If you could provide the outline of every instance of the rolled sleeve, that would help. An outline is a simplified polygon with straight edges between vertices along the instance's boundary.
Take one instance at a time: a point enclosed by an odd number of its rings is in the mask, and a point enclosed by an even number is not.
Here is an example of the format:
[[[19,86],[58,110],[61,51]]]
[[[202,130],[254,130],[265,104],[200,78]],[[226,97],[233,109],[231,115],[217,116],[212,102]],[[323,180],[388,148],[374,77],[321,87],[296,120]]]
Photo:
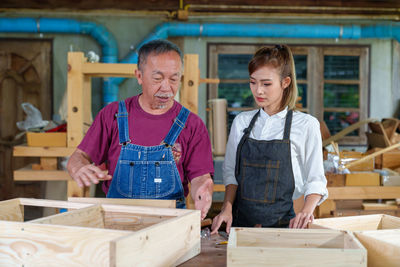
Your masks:
[[[225,186],[231,184],[238,185],[235,175],[236,155],[237,147],[239,143],[241,136],[241,129],[239,121],[240,119],[240,115],[234,119],[232,124],[226,148],[225,158],[223,166],[223,182]]]
[[[322,195],[322,197],[318,204],[319,205],[326,199],[328,198],[327,181],[324,172],[323,164],[322,145],[322,140],[319,128],[319,123],[314,117],[310,122],[307,128],[308,133],[304,151],[304,160],[303,164],[304,168],[304,186],[303,191],[305,196],[312,194],[317,194]]]

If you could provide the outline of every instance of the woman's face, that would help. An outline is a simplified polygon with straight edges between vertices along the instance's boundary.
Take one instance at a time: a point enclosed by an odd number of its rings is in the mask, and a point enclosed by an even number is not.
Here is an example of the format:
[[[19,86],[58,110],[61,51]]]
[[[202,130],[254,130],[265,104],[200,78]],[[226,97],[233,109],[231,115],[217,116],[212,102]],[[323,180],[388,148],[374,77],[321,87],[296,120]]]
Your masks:
[[[270,115],[272,115],[279,112],[280,107],[284,90],[290,83],[290,77],[286,77],[281,82],[280,76],[279,69],[275,68],[272,66],[267,65],[259,68],[250,75],[250,87],[255,100],[257,104],[264,109],[264,111]]]

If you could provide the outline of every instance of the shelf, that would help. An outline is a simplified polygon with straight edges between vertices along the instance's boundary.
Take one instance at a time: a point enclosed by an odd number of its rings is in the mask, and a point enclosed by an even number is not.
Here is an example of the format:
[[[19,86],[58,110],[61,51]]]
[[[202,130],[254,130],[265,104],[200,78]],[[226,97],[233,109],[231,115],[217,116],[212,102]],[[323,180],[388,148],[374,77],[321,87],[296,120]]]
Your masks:
[[[28,166],[14,171],[14,181],[66,181],[71,180],[71,179],[67,171],[59,170],[32,170],[31,165]]]
[[[14,146],[13,155],[15,157],[67,157],[71,155],[75,150],[77,148],[73,147],[30,147],[26,145],[21,145],[19,146]]]
[[[400,194],[400,186],[347,186],[343,187],[328,187],[329,195],[328,199],[334,200],[345,199],[349,200],[352,199],[392,199],[399,198]]]

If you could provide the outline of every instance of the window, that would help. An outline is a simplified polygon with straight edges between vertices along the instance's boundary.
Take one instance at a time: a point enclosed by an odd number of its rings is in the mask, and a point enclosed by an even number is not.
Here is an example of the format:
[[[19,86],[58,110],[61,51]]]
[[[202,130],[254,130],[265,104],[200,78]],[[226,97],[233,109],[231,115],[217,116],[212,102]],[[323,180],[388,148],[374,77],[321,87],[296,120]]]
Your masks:
[[[294,56],[299,96],[297,107],[303,112],[309,113],[320,120],[324,120],[332,135],[360,120],[365,120],[368,116],[369,75],[368,70],[369,48],[365,46],[310,46],[290,45]],[[241,111],[255,109],[255,104],[248,83],[249,83],[247,65],[252,56],[261,45],[208,44],[208,77],[220,78],[220,84],[208,86],[208,99],[217,98],[226,98],[228,103],[228,126],[229,130],[234,117]],[[342,139],[339,143],[353,145],[366,143],[365,131],[367,125],[363,126]]]

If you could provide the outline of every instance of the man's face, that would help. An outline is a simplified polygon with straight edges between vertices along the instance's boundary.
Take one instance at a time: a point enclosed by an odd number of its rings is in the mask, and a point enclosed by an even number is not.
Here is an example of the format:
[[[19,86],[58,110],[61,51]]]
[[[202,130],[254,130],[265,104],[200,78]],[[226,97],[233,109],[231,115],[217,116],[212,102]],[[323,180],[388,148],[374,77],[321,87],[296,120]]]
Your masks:
[[[140,102],[143,108],[148,111],[160,111],[167,110],[172,107],[174,98],[179,88],[182,72],[182,63],[179,54],[174,51],[169,52],[157,55],[153,54],[148,55],[145,63],[141,66],[141,70],[136,70],[136,75],[138,82],[142,87],[143,94],[140,99]]]

